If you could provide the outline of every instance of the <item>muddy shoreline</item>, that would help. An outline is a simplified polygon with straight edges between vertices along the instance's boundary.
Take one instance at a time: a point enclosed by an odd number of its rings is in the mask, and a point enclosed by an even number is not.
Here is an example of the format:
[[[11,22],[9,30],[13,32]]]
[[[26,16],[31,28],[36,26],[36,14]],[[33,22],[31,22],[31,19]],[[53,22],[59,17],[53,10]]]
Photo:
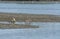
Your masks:
[[[28,25],[16,24],[0,24],[0,29],[19,29],[24,28],[22,29],[27,28],[39,28],[39,26]]]

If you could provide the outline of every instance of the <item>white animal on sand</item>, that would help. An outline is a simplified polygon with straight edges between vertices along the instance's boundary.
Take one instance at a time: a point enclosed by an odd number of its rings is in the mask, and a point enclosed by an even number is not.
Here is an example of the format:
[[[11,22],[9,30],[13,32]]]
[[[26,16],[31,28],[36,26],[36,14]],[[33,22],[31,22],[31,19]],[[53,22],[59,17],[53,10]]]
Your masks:
[[[12,17],[11,22],[13,24],[15,24],[16,20],[14,17]]]

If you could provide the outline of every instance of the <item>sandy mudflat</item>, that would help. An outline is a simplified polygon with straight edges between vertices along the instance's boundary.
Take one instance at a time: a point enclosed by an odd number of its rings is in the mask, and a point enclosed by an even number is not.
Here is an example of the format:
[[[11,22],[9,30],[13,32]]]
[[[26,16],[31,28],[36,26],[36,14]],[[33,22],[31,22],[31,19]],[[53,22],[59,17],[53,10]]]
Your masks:
[[[39,26],[28,25],[16,24],[0,24],[0,29],[14,29],[25,28],[39,28]]]
[[[0,21],[11,21],[11,19],[9,18],[15,17],[16,21],[22,22],[21,21],[23,22],[28,19],[30,18],[32,21],[33,22],[60,22],[60,16],[56,15],[43,14],[18,14],[8,13],[10,14],[4,13],[0,13]],[[3,16],[3,17],[2,18],[2,16]],[[28,17],[28,18],[27,19],[27,17]]]

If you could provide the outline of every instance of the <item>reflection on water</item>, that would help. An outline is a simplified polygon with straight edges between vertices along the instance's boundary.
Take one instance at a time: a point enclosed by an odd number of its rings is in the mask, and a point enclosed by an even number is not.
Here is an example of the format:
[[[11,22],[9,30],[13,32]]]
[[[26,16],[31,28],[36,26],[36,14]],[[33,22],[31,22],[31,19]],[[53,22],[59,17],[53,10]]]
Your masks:
[[[33,29],[0,29],[0,38],[3,39],[29,39],[27,38],[32,39],[60,39],[60,23],[54,22],[39,22],[35,23],[31,23],[34,25],[39,25],[40,27],[41,28]]]

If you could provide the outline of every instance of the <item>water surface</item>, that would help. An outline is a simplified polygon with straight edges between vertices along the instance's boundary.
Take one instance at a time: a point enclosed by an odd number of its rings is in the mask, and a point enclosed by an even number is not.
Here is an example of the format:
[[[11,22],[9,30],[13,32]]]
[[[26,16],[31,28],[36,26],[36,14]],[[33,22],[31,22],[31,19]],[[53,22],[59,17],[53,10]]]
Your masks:
[[[38,23],[33,23],[31,24],[40,26],[40,28],[34,29],[0,29],[0,39],[60,39],[60,23],[56,22],[58,23],[54,22],[51,22],[53,23],[49,22],[44,23],[46,22],[42,23],[44,22],[40,23],[42,22]],[[60,4],[11,4],[13,3],[9,4],[5,3],[0,3],[0,12],[7,12],[11,13],[9,12],[14,13],[22,13],[35,14],[47,14],[60,15]]]
[[[7,3],[0,3],[0,12],[7,12],[11,13],[9,12],[14,13],[22,13],[35,14],[51,14],[60,15],[60,4],[19,4]]]

